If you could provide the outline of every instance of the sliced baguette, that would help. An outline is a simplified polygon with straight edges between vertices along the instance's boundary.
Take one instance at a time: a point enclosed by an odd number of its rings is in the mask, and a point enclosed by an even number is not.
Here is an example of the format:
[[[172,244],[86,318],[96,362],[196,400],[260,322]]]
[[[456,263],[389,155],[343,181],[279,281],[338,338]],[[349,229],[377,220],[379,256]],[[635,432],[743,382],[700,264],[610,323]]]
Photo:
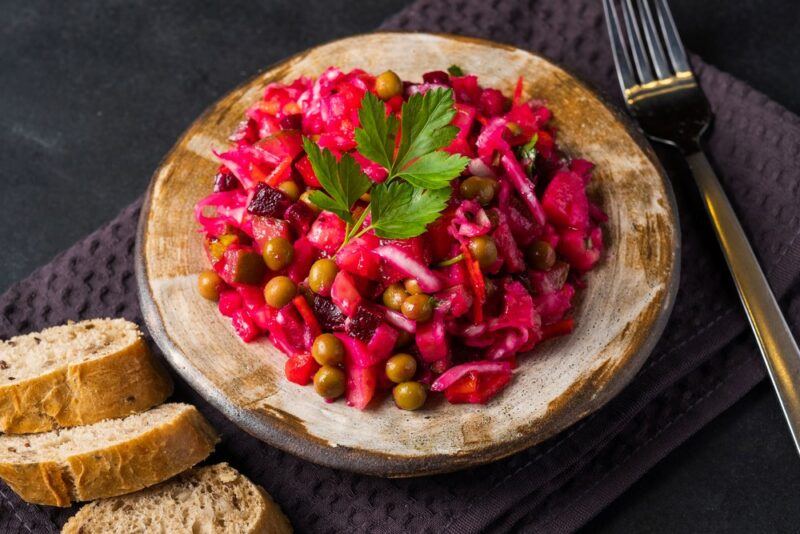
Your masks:
[[[72,501],[82,501],[125,494],[156,484],[191,467],[209,455],[219,438],[196,408],[187,404],[170,403],[121,419],[105,420],[88,426],[76,427],[39,434],[0,436],[0,477],[27,502],[67,507]]]
[[[193,469],[159,485],[129,495],[96,501],[85,506],[65,524],[61,534],[141,534],[174,533],[288,534],[292,532],[290,524],[278,506],[260,486],[256,485],[227,464],[223,463],[206,467]]]
[[[0,344],[0,430],[7,433],[31,433],[93,423],[104,419],[121,417],[146,410],[163,402],[172,393],[172,382],[162,365],[153,358],[135,324],[122,319],[97,319],[48,328],[41,332],[15,337]]]

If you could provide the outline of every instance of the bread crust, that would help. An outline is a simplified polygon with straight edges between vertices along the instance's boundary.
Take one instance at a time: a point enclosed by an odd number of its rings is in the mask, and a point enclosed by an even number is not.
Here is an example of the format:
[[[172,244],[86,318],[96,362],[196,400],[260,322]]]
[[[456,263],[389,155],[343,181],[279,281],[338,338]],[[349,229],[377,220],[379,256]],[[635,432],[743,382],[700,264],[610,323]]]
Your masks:
[[[253,530],[254,533],[263,534],[292,534],[293,530],[288,519],[280,508],[273,500],[269,494],[260,486],[256,485],[264,500],[264,506],[262,510],[257,524]]]
[[[66,507],[74,501],[82,501],[125,494],[159,483],[191,467],[208,456],[219,439],[215,431],[194,407],[189,407],[171,420],[155,426],[124,442],[105,447],[99,444],[97,449],[67,457],[64,461],[51,461],[26,463],[0,462],[0,476],[23,499],[32,503]]]
[[[140,499],[160,500],[170,506],[171,485],[187,487],[194,479],[195,491],[199,491],[202,480],[210,473],[218,473],[220,477],[215,480],[218,487],[238,479],[236,483],[249,486],[256,490],[259,498],[257,503],[248,503],[246,510],[254,514],[255,521],[251,528],[239,530],[240,534],[291,534],[293,530],[288,520],[279,507],[262,487],[254,483],[225,463],[193,469],[174,479],[140,493],[92,503],[85,506],[67,521],[62,530],[62,534],[118,534],[130,532],[130,523],[123,524],[123,520],[133,513]],[[190,531],[172,524],[169,532],[177,533]],[[234,479],[223,479],[223,470],[227,476],[233,473]],[[189,504],[181,503],[172,506],[196,506],[196,503]],[[152,504],[150,511],[164,509]],[[142,526],[141,532],[148,531],[147,527]],[[204,532],[203,525],[195,525]],[[227,522],[228,517],[220,517]],[[159,530],[165,526],[160,523]]]
[[[145,342],[139,337],[133,343],[114,353],[102,357],[67,365],[45,374],[18,382],[0,385],[0,430],[6,433],[13,434],[46,432],[54,429],[90,424],[107,418],[117,418],[144,411],[163,402],[172,393],[173,387],[172,381],[163,365],[152,355]]]

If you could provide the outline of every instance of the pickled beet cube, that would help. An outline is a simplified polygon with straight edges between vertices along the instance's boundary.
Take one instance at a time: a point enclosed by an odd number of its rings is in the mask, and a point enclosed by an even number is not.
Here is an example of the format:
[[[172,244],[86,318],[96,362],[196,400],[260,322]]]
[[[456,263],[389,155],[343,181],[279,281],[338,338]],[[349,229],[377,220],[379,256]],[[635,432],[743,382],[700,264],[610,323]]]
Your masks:
[[[561,171],[556,174],[548,185],[542,198],[541,205],[549,220],[559,227],[581,230],[586,229],[589,225],[589,204],[586,196],[584,179],[576,173],[571,171]]]
[[[340,269],[355,274],[371,279],[377,279],[379,275],[381,264],[381,258],[372,252],[365,242],[356,240],[345,246],[338,251],[336,255],[336,262]]]
[[[468,75],[464,76],[451,78],[451,82],[455,95],[456,101],[460,103],[474,104],[478,104],[481,93],[481,89],[478,84],[477,77],[473,75]]]
[[[312,224],[315,219],[316,215],[305,203],[298,201],[287,208],[284,214],[284,218],[288,221],[295,230],[297,234],[303,236],[307,234]]]
[[[533,299],[535,308],[539,314],[542,324],[552,324],[560,321],[572,306],[572,299],[575,293],[575,289],[572,285],[567,283],[557,291],[537,296]]]
[[[330,299],[314,294],[313,296],[312,309],[324,331],[339,331],[344,329],[345,323],[345,316],[333,303]]]
[[[586,233],[582,230],[570,229],[566,230],[561,234],[557,250],[560,255],[564,257],[571,266],[583,272],[590,270],[599,260],[603,250],[602,233],[599,227],[595,227]]]
[[[362,368],[355,367],[347,369],[346,401],[349,406],[352,406],[360,410],[364,410],[374,396],[379,375],[377,366]]]
[[[257,338],[261,333],[257,326],[247,313],[245,310],[236,310],[231,317],[233,327],[238,336],[245,342],[250,342]]]
[[[251,214],[278,218],[282,217],[283,213],[289,205],[289,201],[288,197],[278,190],[271,187],[264,183],[259,183],[256,187],[256,191],[249,204],[246,210]]]
[[[484,116],[491,117],[501,115],[504,111],[506,99],[500,91],[496,89],[490,88],[482,91],[479,100],[479,105],[481,112]]]
[[[383,320],[382,314],[365,306],[361,305],[356,311],[353,317],[348,319],[345,324],[345,329],[347,333],[360,340],[365,342],[369,342],[378,327],[379,327]]]
[[[218,308],[221,314],[228,317],[232,317],[234,313],[243,308],[243,300],[240,294],[234,290],[225,290],[220,293]]]
[[[343,220],[331,212],[323,211],[316,218],[307,234],[307,238],[314,246],[330,255],[334,255],[344,241],[345,235],[345,224]]]
[[[224,192],[233,190],[241,187],[239,180],[235,177],[231,171],[225,167],[221,167],[219,171],[215,176],[213,190],[215,192]]]
[[[423,81],[427,83],[445,85],[450,86],[450,78],[447,72],[441,71],[432,71],[423,74]]]
[[[258,123],[252,119],[245,119],[240,123],[235,131],[229,138],[230,141],[244,143],[250,145],[259,140],[259,130]]]
[[[293,243],[294,253],[294,258],[287,269],[286,274],[296,283],[302,282],[308,275],[312,265],[318,258],[317,249],[309,242],[307,238],[303,237]]]
[[[300,130],[302,126],[302,114],[291,114],[283,117],[280,121],[280,126],[285,130]]]

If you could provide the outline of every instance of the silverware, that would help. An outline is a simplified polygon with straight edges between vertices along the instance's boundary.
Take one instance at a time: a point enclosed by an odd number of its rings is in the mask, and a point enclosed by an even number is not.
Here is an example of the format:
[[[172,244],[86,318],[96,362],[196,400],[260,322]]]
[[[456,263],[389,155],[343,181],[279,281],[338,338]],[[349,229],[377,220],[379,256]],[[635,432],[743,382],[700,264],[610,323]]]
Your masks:
[[[617,73],[627,108],[650,139],[676,147],[682,152],[691,170],[733,278],[781,405],[796,447],[800,452],[800,351],[785,320],[749,242],[725,193],[702,149],[701,139],[712,119],[710,107],[693,74],[666,0],[635,0],[621,0],[624,30],[612,0],[603,0],[607,26]]]

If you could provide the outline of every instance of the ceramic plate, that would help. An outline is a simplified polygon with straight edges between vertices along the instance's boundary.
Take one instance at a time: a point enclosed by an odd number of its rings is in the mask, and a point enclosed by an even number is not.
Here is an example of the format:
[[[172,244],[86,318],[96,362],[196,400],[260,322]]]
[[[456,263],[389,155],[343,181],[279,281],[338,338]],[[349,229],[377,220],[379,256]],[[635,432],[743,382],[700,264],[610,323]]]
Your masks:
[[[203,114],[180,139],[154,175],[141,217],[137,248],[137,274],[145,323],[170,363],[203,396],[246,431],[275,446],[308,460],[332,467],[385,476],[410,476],[449,471],[501,458],[546,439],[602,406],[636,374],[662,331],[674,298],[678,278],[679,234],[672,191],[653,152],[631,124],[573,76],[542,57],[509,46],[452,36],[412,33],[375,33],[347,38],[308,50],[280,63],[226,95]],[[531,355],[521,358],[511,386],[485,406],[429,402],[424,411],[398,411],[389,400],[362,412],[338,402],[326,404],[308,387],[300,387],[283,379],[285,356],[266,341],[243,344],[213,303],[202,299],[195,288],[197,275],[206,265],[201,236],[193,219],[193,204],[210,192],[217,165],[211,150],[223,148],[247,107],[260,98],[267,83],[317,75],[332,64],[345,70],[358,67],[377,74],[391,67],[402,79],[419,80],[424,72],[444,69],[453,63],[478,76],[481,84],[499,88],[510,95],[519,76],[525,77],[525,96],[545,99],[553,112],[561,147],[571,155],[588,159],[597,164],[589,195],[610,215],[604,230],[607,250],[601,264],[588,275],[588,288],[579,295],[575,311],[576,329],[571,336],[539,344]]]

